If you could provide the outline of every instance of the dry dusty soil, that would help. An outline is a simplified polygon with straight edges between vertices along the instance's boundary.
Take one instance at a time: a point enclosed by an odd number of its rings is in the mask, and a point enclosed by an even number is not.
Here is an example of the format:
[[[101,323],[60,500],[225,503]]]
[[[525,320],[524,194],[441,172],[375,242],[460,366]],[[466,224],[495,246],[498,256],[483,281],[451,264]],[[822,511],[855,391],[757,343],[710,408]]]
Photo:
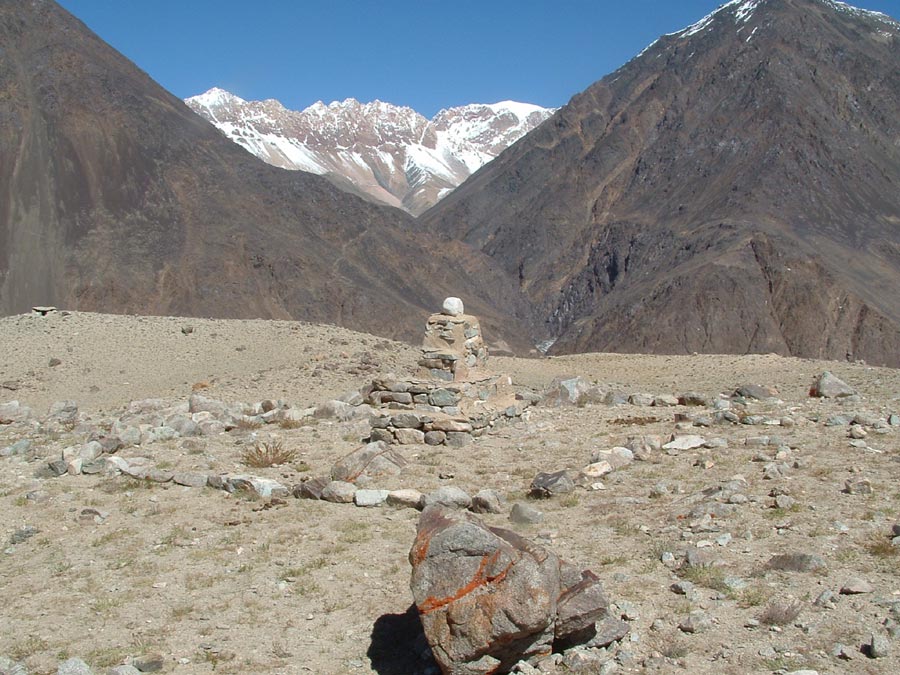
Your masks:
[[[418,511],[387,506],[368,508],[288,497],[276,501],[109,474],[47,476],[46,463],[114,422],[132,400],[160,398],[175,406],[195,392],[231,403],[281,399],[302,410],[360,388],[377,373],[411,374],[418,349],[343,329],[290,322],[224,321],[56,313],[0,318],[0,404],[13,400],[34,408],[37,422],[0,425],[0,449],[30,439],[27,453],[0,458],[0,655],[22,662],[30,673],[55,673],[60,660],[81,657],[98,674],[141,655],[162,654],[164,673],[414,674],[434,672],[410,605],[408,552],[415,534]],[[523,420],[496,429],[467,447],[398,446],[411,465],[380,487],[431,490],[451,483],[473,494],[484,487],[498,490],[507,501],[501,514],[483,516],[491,524],[511,527],[598,573],[614,603],[613,612],[631,623],[630,636],[595,655],[593,672],[773,673],[809,669],[824,673],[900,673],[900,547],[892,546],[892,529],[900,520],[900,427],[887,423],[900,409],[900,370],[771,356],[659,356],[592,354],[552,359],[492,358],[491,370],[510,374],[517,385],[541,391],[557,376],[578,375],[622,392],[677,395],[696,391],[712,399],[749,383],[777,388],[777,398],[731,407],[758,424],[728,423],[676,428],[676,415],[711,419],[713,408],[592,403],[562,407],[535,406]],[[118,450],[122,458],[147,457],[161,470],[208,473],[254,473],[291,486],[310,476],[328,475],[332,463],[361,445],[368,423],[324,418],[283,425],[243,425],[215,435],[169,439]],[[528,485],[538,471],[580,470],[598,453],[640,436],[668,439],[675,432],[700,435],[711,447],[669,452],[652,448],[589,488],[541,501],[527,500]],[[288,465],[252,470],[243,465],[244,451],[275,438],[296,454]],[[860,393],[848,402],[808,397],[809,384],[823,370],[831,370]],[[64,426],[40,425],[51,403],[65,398],[79,403],[79,419]],[[543,522],[531,525],[509,524],[509,506],[524,500],[544,512]],[[809,572],[770,568],[773,555],[796,553],[817,556]],[[841,416],[863,423],[825,425]],[[705,564],[685,565],[686,551]],[[546,662],[548,673],[572,672]],[[854,584],[862,594],[840,593]]]

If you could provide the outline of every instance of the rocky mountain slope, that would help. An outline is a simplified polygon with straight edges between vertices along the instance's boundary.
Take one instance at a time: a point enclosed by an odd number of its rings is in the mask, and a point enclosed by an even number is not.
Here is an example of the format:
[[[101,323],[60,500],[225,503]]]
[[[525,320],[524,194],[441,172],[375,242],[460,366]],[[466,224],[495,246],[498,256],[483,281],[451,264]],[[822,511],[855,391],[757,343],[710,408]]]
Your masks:
[[[214,124],[227,136],[266,162],[283,168],[306,171],[331,177],[341,186],[416,214],[430,207],[503,150],[548,118],[554,111],[533,105],[509,101],[493,104],[475,104],[441,110],[431,121],[410,108],[377,101],[363,104],[353,99],[325,104],[320,101],[302,111],[289,110],[276,100],[246,101],[226,91],[216,88],[185,100],[192,109]]]
[[[420,219],[435,230],[479,247],[512,274],[539,309],[547,339],[557,352],[608,350],[636,352],[772,352],[814,357],[861,358],[875,363],[900,364],[900,246],[900,24],[886,16],[828,0],[734,0],[686,30],[664,36],[624,66],[575,97],[549,121],[508,150]]]
[[[0,0],[0,233],[0,314],[17,313],[37,304],[52,304],[71,309],[223,317],[289,318],[336,323],[386,335],[418,339],[424,318],[446,295],[458,295],[496,327],[521,342],[526,333],[514,328],[518,293],[484,256],[461,244],[440,241],[422,234],[408,214],[349,195],[321,177],[305,173],[290,174],[260,162],[230,141],[51,0]]]

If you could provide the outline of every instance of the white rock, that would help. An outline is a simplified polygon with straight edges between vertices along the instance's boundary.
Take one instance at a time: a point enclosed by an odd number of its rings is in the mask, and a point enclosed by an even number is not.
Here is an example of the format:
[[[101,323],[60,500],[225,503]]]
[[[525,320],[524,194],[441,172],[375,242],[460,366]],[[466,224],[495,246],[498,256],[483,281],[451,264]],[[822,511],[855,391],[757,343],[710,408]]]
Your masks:
[[[663,445],[663,450],[688,450],[698,448],[704,446],[705,440],[703,437],[695,435],[676,436],[672,441]]]
[[[452,316],[458,316],[464,313],[464,306],[462,300],[456,297],[449,297],[444,300],[442,307],[442,312],[447,315]]]

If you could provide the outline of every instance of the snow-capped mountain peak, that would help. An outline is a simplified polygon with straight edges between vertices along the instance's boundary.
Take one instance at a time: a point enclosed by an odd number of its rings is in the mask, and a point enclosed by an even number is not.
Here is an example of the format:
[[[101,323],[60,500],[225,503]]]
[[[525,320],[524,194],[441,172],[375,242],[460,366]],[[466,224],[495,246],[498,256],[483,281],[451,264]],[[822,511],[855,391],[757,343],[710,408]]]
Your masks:
[[[280,167],[328,175],[364,194],[415,213],[422,212],[447,194],[472,173],[549,117],[555,111],[531,104],[509,101],[487,104],[473,104],[443,109],[430,120],[411,108],[376,100],[366,103],[351,98],[326,104],[319,100],[301,111],[289,110],[276,100],[247,101],[222,89],[215,88],[185,101],[191,108],[214,124],[226,135],[265,161]]]

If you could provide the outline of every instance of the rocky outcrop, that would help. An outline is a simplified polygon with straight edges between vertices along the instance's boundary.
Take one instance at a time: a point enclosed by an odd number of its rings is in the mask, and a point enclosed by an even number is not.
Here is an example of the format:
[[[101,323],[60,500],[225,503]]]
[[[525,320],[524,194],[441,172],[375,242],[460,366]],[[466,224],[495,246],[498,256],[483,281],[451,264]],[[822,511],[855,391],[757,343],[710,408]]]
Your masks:
[[[595,634],[594,623],[605,616],[608,602],[598,578],[592,573],[564,563],[551,551],[528,541],[508,530],[488,527],[471,514],[433,505],[423,510],[409,558],[413,568],[411,588],[427,638],[437,661],[446,675],[480,675],[506,672],[520,660],[549,655],[555,643],[564,644],[590,640]]]
[[[424,224],[479,247],[515,278],[537,307],[541,326],[552,353],[599,351],[671,353],[766,353],[900,365],[900,254],[895,235],[900,216],[900,148],[895,141],[900,119],[900,24],[883,15],[819,0],[774,0],[763,2],[730,2],[692,28],[662,37],[643,53],[592,86],[420,218]]]

